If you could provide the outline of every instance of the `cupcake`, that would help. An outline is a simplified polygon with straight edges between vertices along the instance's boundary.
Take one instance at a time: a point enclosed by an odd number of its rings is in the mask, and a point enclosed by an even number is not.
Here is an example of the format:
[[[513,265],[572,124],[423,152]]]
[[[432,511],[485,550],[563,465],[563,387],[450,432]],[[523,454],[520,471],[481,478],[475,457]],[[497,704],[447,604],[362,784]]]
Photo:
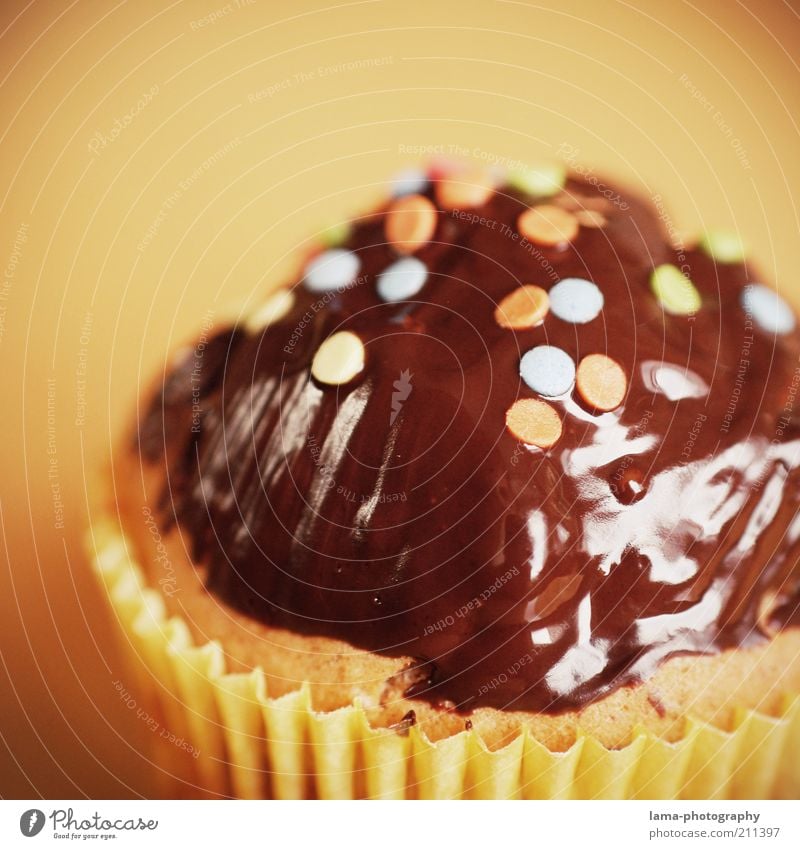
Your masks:
[[[116,492],[92,528],[96,560],[128,642],[144,665],[139,693],[157,692],[163,724],[195,753],[193,783],[207,793],[250,797],[509,798],[714,798],[796,796],[800,782],[800,585],[799,581],[800,337],[792,308],[752,269],[737,238],[712,232],[691,248],[670,240],[664,212],[638,197],[548,166],[500,177],[442,165],[395,179],[385,205],[336,232],[307,259],[298,280],[272,293],[233,325],[209,327],[176,357],[144,398],[132,432],[113,455]]]

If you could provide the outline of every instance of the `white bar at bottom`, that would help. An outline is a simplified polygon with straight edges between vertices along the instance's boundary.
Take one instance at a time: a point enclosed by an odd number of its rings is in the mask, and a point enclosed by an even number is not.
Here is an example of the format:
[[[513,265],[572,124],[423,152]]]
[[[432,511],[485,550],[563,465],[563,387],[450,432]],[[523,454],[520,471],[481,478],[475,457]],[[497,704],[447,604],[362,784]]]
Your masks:
[[[524,849],[585,847],[589,849],[640,849],[644,847],[720,847],[793,847],[800,847],[800,803],[794,801],[724,802],[575,801],[485,802],[360,802],[196,801],[16,801],[0,800],[0,847],[82,843],[157,847],[238,849],[242,847],[321,847],[335,849],[366,845],[380,849],[424,849],[439,845],[461,849]]]

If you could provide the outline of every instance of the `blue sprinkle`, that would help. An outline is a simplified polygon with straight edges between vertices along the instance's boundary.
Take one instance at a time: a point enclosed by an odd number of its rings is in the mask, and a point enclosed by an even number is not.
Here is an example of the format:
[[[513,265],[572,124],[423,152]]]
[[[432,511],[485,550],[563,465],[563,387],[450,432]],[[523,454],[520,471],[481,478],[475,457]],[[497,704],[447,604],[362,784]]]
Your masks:
[[[418,169],[407,169],[400,172],[393,177],[391,183],[391,196],[397,198],[409,195],[422,193],[427,189],[429,181],[425,172]]]
[[[361,264],[359,259],[353,252],[340,248],[325,251],[310,262],[306,267],[304,277],[305,285],[310,291],[319,293],[344,288],[353,283],[360,269]]]
[[[742,292],[741,300],[743,307],[759,325],[765,331],[775,334],[785,334],[794,329],[796,322],[795,316],[791,308],[781,296],[771,289],[760,284],[748,284]]]
[[[563,350],[554,346],[542,345],[534,348],[526,352],[520,360],[520,374],[525,383],[534,391],[545,397],[558,397],[568,392],[574,384],[576,371],[573,359]]]
[[[604,306],[604,297],[599,288],[592,282],[578,278],[567,278],[556,284],[549,292],[550,311],[562,320],[577,324],[586,324],[598,316]]]
[[[377,283],[377,291],[382,300],[391,302],[404,300],[414,297],[423,287],[427,279],[428,271],[426,265],[418,259],[413,257],[408,257],[399,260],[390,265],[379,277]]]

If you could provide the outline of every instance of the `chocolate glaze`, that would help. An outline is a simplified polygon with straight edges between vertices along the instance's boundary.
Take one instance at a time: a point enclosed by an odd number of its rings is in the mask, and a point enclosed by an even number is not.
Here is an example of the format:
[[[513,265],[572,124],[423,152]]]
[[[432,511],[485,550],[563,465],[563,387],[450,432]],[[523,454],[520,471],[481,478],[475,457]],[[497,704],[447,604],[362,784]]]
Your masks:
[[[588,184],[572,179],[556,202],[604,209],[608,222],[602,229],[584,228],[568,247],[537,249],[520,238],[515,223],[530,199],[506,187],[477,211],[483,224],[442,209],[434,238],[416,254],[429,268],[429,280],[413,302],[383,304],[375,293],[376,276],[397,258],[384,236],[384,208],[360,220],[347,244],[363,262],[357,283],[343,292],[321,297],[296,286],[297,301],[290,315],[260,334],[228,328],[177,360],[141,425],[139,440],[142,455],[165,472],[160,516],[187,536],[195,561],[208,565],[208,589],[225,602],[270,625],[341,638],[369,650],[417,659],[405,672],[407,694],[461,709],[488,706],[553,712],[587,703],[621,685],[645,678],[667,656],[759,644],[778,628],[798,623],[798,470],[800,434],[795,413],[800,344],[797,333],[776,337],[753,323],[740,306],[741,289],[756,278],[747,264],[716,264],[701,251],[673,249],[650,206],[633,197],[609,204]],[[535,395],[518,377],[521,353],[544,342],[564,348],[576,361],[588,353],[604,352],[622,364],[630,381],[627,398],[616,412],[594,416],[573,396],[553,402],[565,421],[562,439],[547,452],[521,445],[505,427],[505,410],[518,398]],[[571,325],[550,314],[540,327],[516,332],[496,326],[495,305],[522,282],[544,287],[571,275],[595,281],[606,297],[602,315],[586,325]],[[366,345],[366,367],[356,381],[341,387],[317,385],[308,371],[321,340],[340,328],[354,331]],[[696,316],[666,315],[648,286],[652,268],[670,261],[688,273],[703,297]],[[653,381],[659,363],[675,366],[679,386],[694,385],[694,396],[670,401]],[[400,403],[392,396],[403,371],[410,372],[411,392]]]

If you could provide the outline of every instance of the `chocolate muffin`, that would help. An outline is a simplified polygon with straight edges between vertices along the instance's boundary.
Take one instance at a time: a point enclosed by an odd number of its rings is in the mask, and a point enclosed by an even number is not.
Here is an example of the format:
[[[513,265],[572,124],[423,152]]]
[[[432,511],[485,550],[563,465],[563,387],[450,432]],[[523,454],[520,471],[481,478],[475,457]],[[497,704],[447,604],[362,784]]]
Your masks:
[[[793,311],[758,275],[735,238],[712,233],[692,247],[673,243],[666,213],[631,193],[550,168],[499,176],[456,168],[407,173],[393,183],[388,203],[357,220],[309,257],[299,278],[232,325],[218,326],[181,352],[145,400],[134,433],[115,456],[120,521],[151,588],[158,588],[168,614],[185,622],[195,644],[218,640],[230,673],[260,672],[272,700],[306,687],[312,711],[327,712],[357,704],[373,727],[441,742],[466,731],[489,751],[500,751],[522,735],[553,752],[568,752],[586,737],[610,751],[626,749],[641,731],[678,744],[694,720],[733,734],[745,710],[777,718],[800,687],[800,518],[798,512],[800,341]],[[787,769],[765,783],[764,793],[786,793]]]

